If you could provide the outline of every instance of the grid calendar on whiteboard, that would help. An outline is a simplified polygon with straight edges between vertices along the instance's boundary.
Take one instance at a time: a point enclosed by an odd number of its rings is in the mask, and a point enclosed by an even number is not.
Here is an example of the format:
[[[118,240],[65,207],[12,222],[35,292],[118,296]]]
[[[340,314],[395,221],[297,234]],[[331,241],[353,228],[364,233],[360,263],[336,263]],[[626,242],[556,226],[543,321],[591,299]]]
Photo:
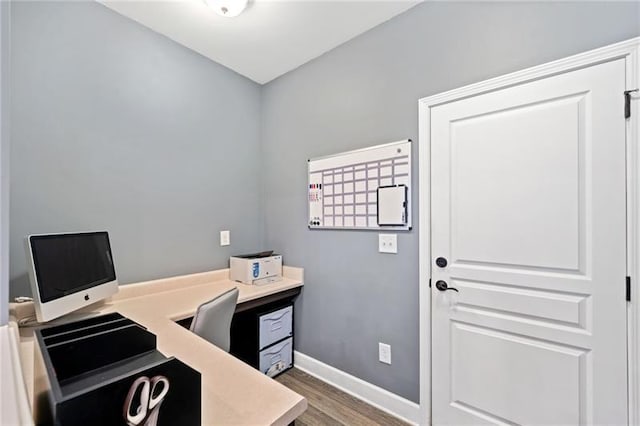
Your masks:
[[[409,188],[411,184],[411,140],[400,141],[336,155],[308,160],[308,175],[309,228],[358,229],[411,229],[410,202],[409,205],[406,225],[390,226],[379,226],[377,214],[377,189],[382,186],[403,185]]]

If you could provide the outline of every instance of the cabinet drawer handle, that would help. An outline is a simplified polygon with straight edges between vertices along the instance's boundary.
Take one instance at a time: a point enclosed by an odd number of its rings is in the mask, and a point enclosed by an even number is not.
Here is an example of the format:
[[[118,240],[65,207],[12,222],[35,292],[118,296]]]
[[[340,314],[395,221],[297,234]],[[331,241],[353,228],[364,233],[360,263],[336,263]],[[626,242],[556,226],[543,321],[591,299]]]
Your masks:
[[[267,318],[263,318],[263,321],[277,321],[282,319],[289,311],[285,311],[277,317]]]
[[[271,330],[272,332],[278,330],[282,328],[282,321],[278,321],[271,324]]]
[[[271,363],[272,365],[276,363],[281,360],[282,357],[280,353],[277,354],[271,357]]]

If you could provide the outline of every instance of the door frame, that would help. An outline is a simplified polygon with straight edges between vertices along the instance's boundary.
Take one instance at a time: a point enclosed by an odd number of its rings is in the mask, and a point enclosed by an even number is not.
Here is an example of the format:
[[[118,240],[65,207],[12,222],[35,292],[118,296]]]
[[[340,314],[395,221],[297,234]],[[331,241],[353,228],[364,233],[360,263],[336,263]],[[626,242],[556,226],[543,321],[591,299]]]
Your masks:
[[[429,284],[431,277],[431,241],[430,237],[431,199],[430,153],[431,149],[430,118],[430,109],[442,104],[520,84],[583,68],[600,63],[622,58],[626,59],[626,89],[640,88],[640,37],[631,39],[509,74],[420,99],[418,103],[419,113],[419,280],[420,414],[421,423],[431,424],[431,291]],[[631,277],[631,301],[627,303],[628,391],[628,424],[640,424],[640,194],[640,92],[633,95],[631,118],[626,121],[627,203],[627,276]],[[620,97],[620,108],[623,109],[623,93]]]

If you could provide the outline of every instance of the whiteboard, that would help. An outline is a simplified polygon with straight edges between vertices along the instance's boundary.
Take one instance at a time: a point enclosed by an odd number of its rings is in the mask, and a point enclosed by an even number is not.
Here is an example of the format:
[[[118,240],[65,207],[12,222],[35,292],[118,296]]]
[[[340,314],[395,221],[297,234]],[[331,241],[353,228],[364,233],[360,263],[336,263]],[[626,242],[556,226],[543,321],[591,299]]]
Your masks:
[[[411,229],[411,140],[403,140],[349,152],[308,160],[308,228],[313,229],[335,229],[406,230]],[[378,206],[377,193],[379,187],[402,185],[407,187],[406,207],[407,215],[405,225],[378,225]]]

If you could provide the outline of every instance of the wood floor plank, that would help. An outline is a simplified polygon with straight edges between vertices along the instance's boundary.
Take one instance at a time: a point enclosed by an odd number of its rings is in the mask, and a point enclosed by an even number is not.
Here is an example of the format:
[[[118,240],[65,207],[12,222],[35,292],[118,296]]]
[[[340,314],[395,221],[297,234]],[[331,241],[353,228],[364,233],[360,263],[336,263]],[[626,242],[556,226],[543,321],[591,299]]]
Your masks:
[[[321,392],[327,392],[337,402],[348,407],[357,413],[357,418],[350,419],[350,424],[370,424],[373,422],[391,426],[404,426],[406,423],[368,404],[363,401],[332,386],[320,380],[297,369],[292,369],[292,375],[302,382],[306,382],[313,386],[317,386]],[[365,421],[361,423],[357,419]]]
[[[312,385],[307,382],[296,379],[291,380],[292,389],[305,396],[312,405],[342,424],[358,425],[371,423],[367,417],[362,415],[351,405],[347,404],[342,400],[341,395],[337,395],[324,387],[317,384]]]
[[[406,423],[322,381],[297,369],[294,368],[282,374],[275,380],[307,398],[309,409],[295,421],[297,425],[328,425],[363,426],[367,425],[406,426]]]
[[[344,425],[311,405],[307,405],[309,406],[302,416],[296,419],[295,426],[344,426]]]

